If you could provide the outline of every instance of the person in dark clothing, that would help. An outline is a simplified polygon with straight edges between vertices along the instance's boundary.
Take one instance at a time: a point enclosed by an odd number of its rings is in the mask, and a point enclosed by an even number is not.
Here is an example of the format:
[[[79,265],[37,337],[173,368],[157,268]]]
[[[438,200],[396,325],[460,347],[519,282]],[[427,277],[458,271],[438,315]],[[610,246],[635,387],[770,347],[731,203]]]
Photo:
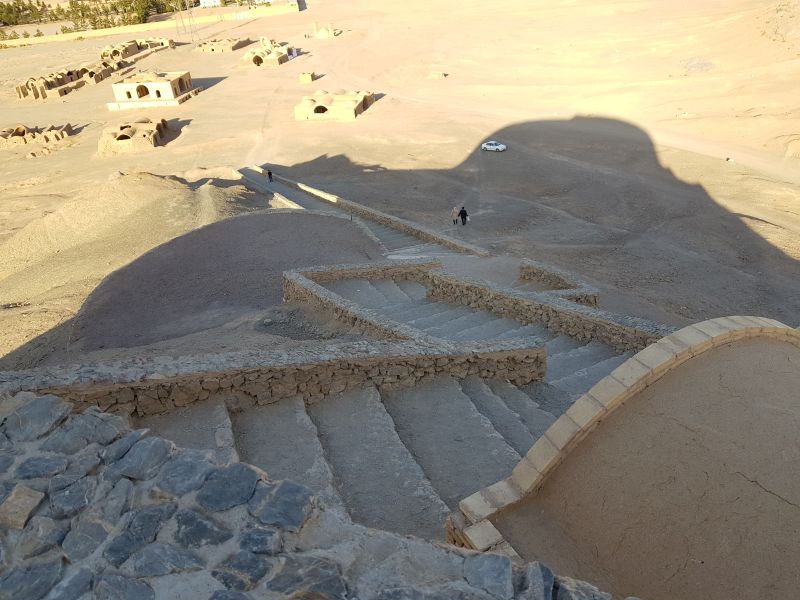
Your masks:
[[[459,211],[458,215],[461,219],[462,225],[466,225],[467,220],[468,218],[468,214],[465,208],[465,207],[462,206],[461,210]]]
[[[270,169],[269,171],[268,169],[267,174],[268,180],[270,183],[273,182],[273,175]]]

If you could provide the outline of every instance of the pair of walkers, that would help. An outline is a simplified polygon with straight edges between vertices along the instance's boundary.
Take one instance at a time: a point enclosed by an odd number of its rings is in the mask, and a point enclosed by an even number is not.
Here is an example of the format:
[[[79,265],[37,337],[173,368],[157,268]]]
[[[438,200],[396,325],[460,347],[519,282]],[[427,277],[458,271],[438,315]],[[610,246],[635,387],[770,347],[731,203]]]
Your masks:
[[[452,209],[451,213],[451,217],[454,225],[457,225],[459,218],[461,219],[462,225],[466,225],[468,218],[468,214],[464,206],[459,210],[457,206]]]

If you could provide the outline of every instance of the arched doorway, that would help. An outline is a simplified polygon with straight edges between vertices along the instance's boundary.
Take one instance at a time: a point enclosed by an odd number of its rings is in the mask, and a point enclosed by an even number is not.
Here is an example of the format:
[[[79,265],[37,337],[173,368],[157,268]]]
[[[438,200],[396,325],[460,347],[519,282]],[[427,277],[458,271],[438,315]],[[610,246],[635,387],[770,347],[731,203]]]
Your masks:
[[[260,66],[263,64],[263,60],[261,56],[257,55],[256,54],[253,58],[253,62],[256,66]]]
[[[322,114],[328,112],[328,108],[324,106],[320,105],[314,108],[314,113],[318,114]]]
[[[138,85],[136,89],[137,98],[141,98],[145,97],[149,95],[149,91],[147,87],[143,85]]]

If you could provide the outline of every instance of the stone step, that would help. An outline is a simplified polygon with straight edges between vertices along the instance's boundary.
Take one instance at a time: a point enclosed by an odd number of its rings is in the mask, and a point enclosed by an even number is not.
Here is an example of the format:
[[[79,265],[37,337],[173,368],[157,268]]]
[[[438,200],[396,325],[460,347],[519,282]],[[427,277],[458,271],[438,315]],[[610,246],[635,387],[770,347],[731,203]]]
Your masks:
[[[557,336],[549,338],[545,345],[548,358],[557,354],[570,351],[581,347],[584,343],[566,335],[557,335]]]
[[[520,329],[522,324],[512,319],[501,317],[493,320],[483,325],[462,331],[448,339],[457,340],[489,340],[496,339],[503,334]]]
[[[402,322],[407,322],[424,317],[444,313],[443,305],[425,300],[418,300],[416,301],[382,308],[380,312],[387,317]]]
[[[137,428],[148,428],[156,434],[167,439],[174,441],[178,446],[187,448],[209,450],[213,452],[218,463],[225,464],[239,460],[234,443],[231,419],[224,401],[220,400],[207,400],[179,408],[167,414],[145,417],[137,421]]]
[[[576,400],[578,396],[569,393],[544,382],[535,382],[519,388],[523,391],[543,410],[551,414],[557,418],[563,414],[572,404]]]
[[[396,280],[395,283],[411,298],[415,300],[425,300],[427,293],[427,288],[423,285],[417,282],[409,280]]]
[[[509,445],[517,451],[523,457],[531,447],[535,440],[532,434],[522,422],[519,415],[508,407],[502,399],[493,393],[483,380],[476,376],[472,376],[460,382],[462,391],[469,397],[475,406],[484,416],[490,420],[497,431],[502,435]]]
[[[397,434],[391,416],[387,413],[376,387],[369,385],[345,393],[329,396],[307,409],[316,425],[321,442],[334,474],[334,482],[353,520],[366,526],[432,539],[442,539],[444,532],[444,524],[449,511]]]
[[[442,303],[431,303],[436,305],[440,310],[432,314],[418,318],[408,320],[404,321],[409,325],[419,329],[424,329],[439,327],[449,322],[461,317],[472,313],[473,311],[465,307],[460,307]]]
[[[499,335],[497,339],[509,339],[519,337],[536,337],[545,342],[555,338],[555,335],[543,325],[539,324],[530,324],[519,327],[518,329],[509,331],[503,334]]]
[[[430,335],[451,339],[456,335],[476,327],[482,326],[494,321],[497,317],[490,313],[482,311],[477,311],[473,309],[467,309],[468,312],[447,320],[443,320],[436,324],[422,328]]]
[[[495,379],[486,382],[492,392],[503,400],[510,409],[517,413],[534,438],[538,439],[556,419],[552,414],[542,409],[531,397],[514,385],[506,381]]]
[[[552,386],[567,392],[576,396],[580,396],[586,392],[596,383],[601,379],[609,374],[632,355],[626,352],[625,354],[609,358],[594,364],[587,368],[581,369],[570,375],[554,381],[550,382]]]
[[[233,415],[234,434],[241,459],[266,471],[271,479],[289,479],[305,485],[311,489],[340,514],[346,514],[343,503],[333,484],[333,476],[325,458],[316,427],[309,417],[301,396],[266,405],[250,407]]]
[[[397,432],[441,497],[453,511],[461,499],[508,476],[520,457],[519,453],[507,444],[488,419],[480,413],[455,380],[449,377],[440,377],[426,383],[383,394],[383,401],[394,421]]]
[[[373,286],[371,282],[365,279],[349,279],[330,282],[325,286],[330,290],[355,303],[367,308],[381,308],[391,304],[383,294]]]
[[[616,355],[615,351],[610,347],[600,342],[592,341],[585,345],[571,351],[548,356],[547,361],[547,370],[544,381],[549,382],[557,380],[572,374],[579,370],[586,368],[596,363],[612,357]]]
[[[370,280],[371,284],[386,297],[389,303],[394,304],[409,303],[414,300],[409,296],[391,279],[380,279],[378,280]]]

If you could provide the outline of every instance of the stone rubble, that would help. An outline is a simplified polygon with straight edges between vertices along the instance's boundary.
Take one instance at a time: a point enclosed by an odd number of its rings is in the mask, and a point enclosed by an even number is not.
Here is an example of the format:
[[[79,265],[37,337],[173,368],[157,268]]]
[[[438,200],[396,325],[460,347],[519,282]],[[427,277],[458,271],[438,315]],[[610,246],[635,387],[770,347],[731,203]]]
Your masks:
[[[132,432],[121,418],[90,409],[82,414],[70,414],[73,406],[53,396],[24,393],[0,398],[1,432],[15,442],[0,451],[8,466],[0,479],[0,600],[244,600],[292,598],[383,600],[468,598],[478,600],[608,600],[612,597],[585,583],[555,576],[543,564],[515,565],[507,556],[482,554],[361,527],[327,509],[307,488],[289,481],[271,481],[265,473],[244,463],[215,464],[211,453],[177,448],[167,440],[149,436],[146,430]],[[59,470],[62,481],[37,491],[20,483],[19,475],[50,473]],[[76,439],[91,443],[79,450]]]

